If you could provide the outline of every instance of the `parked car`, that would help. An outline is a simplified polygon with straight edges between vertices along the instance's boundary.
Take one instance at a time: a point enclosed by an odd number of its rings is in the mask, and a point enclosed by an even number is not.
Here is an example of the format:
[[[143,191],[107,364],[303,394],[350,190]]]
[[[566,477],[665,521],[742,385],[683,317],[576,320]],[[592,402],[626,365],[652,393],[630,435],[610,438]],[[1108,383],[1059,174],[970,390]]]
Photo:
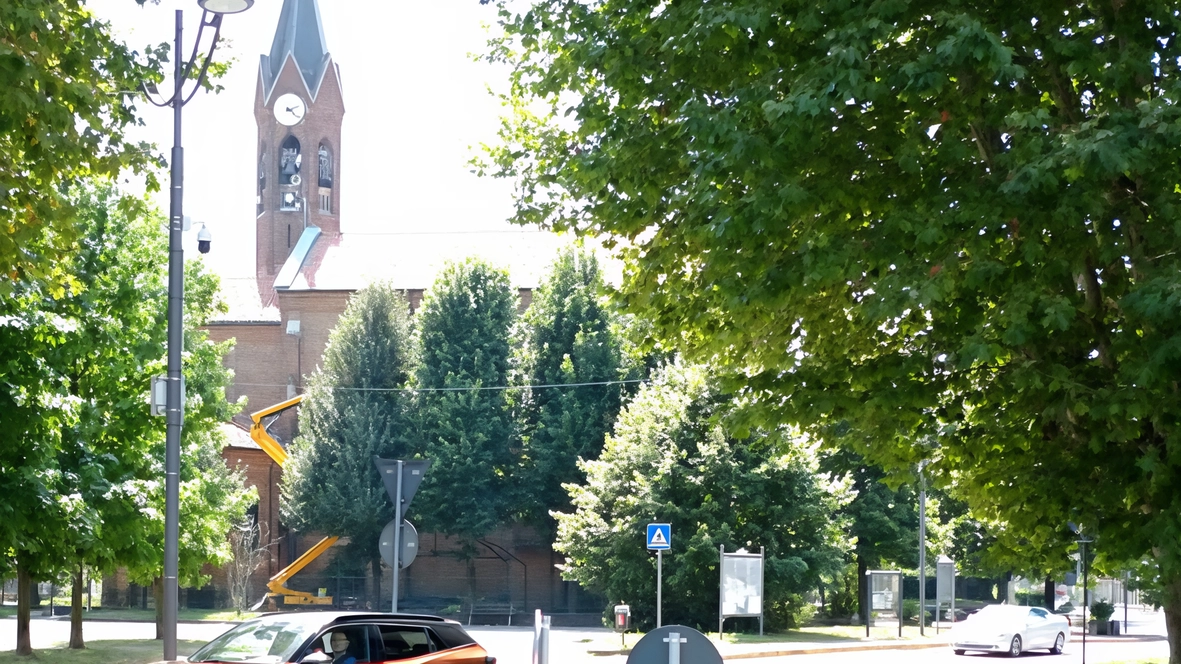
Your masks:
[[[271,664],[289,663],[326,664],[333,661],[333,644],[340,651],[355,659],[356,664],[395,662],[402,664],[495,664],[496,660],[471,638],[457,622],[433,616],[353,612],[293,612],[268,614],[241,624],[212,640],[190,656],[189,662]]]
[[[1005,652],[1009,655],[1015,657],[1028,650],[1045,648],[1056,654],[1061,654],[1070,637],[1070,626],[1066,616],[1055,614],[1041,607],[1001,605],[988,605],[953,627],[950,638],[952,648],[956,655],[962,655],[967,651]]]

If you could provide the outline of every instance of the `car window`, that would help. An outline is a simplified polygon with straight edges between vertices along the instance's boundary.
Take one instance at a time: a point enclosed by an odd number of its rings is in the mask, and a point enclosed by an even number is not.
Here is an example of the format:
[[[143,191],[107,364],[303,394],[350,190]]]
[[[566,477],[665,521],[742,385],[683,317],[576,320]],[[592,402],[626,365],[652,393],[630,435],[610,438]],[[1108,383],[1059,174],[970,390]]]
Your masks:
[[[373,661],[371,657],[371,648],[368,626],[364,625],[349,624],[344,626],[337,626],[329,629],[320,634],[310,645],[302,655],[305,656],[311,652],[318,651],[335,655],[338,649],[343,648],[346,663],[348,657],[352,657],[357,664]]]
[[[1030,616],[1037,619],[1048,619],[1049,615],[1045,609],[1039,608],[1030,608]]]
[[[476,643],[461,627],[455,624],[439,624],[431,627],[430,629],[439,640],[441,649],[458,648]]]
[[[383,649],[382,659],[387,660],[405,659],[431,653],[442,649],[437,639],[426,629],[422,627],[391,625],[378,625],[381,645]]]
[[[313,633],[302,620],[286,620],[270,618],[244,623],[215,639],[195,653],[188,661],[195,662],[233,662],[274,663],[288,661],[289,656]]]

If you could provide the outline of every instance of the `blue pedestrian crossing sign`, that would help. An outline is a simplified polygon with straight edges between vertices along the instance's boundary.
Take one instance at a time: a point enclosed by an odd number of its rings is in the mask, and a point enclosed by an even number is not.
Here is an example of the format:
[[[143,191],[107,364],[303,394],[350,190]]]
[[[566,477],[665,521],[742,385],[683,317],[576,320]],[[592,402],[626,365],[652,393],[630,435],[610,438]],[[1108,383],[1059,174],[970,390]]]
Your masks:
[[[648,550],[667,550],[671,549],[671,528],[670,524],[653,523],[647,525],[647,534],[646,538]]]

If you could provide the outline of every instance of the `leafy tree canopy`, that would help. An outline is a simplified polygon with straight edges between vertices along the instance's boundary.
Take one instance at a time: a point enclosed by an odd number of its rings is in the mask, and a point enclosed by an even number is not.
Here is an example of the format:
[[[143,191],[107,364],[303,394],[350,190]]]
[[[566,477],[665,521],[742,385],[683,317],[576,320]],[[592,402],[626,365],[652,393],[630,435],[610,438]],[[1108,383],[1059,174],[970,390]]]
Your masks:
[[[802,605],[801,593],[816,588],[823,574],[832,574],[843,565],[843,540],[838,509],[849,497],[842,485],[824,482],[813,450],[782,430],[760,431],[741,441],[728,434],[725,422],[733,408],[709,383],[705,371],[676,363],[659,371],[651,384],[644,386],[621,414],[599,459],[579,463],[586,475],[585,483],[567,485],[574,504],[573,512],[557,514],[559,533],[555,547],[567,557],[565,576],[607,597],[609,603],[629,603],[640,625],[651,625],[655,618],[655,561],[644,551],[643,538],[647,522],[671,523],[674,546],[664,559],[664,593],[679,600],[665,604],[665,622],[704,626],[717,625],[719,545],[730,551],[766,547],[765,604],[772,625],[794,626]]]
[[[127,168],[144,174],[152,190],[158,186],[152,168],[157,159],[148,145],[130,142],[126,135],[127,128],[139,122],[132,93],[145,81],[158,78],[156,70],[167,47],[148,48],[140,55],[112,37],[110,26],[94,17],[81,0],[7,0],[0,4],[0,86],[6,91],[0,98],[0,296],[8,297],[17,281],[44,279],[55,285],[59,295],[66,276],[60,263],[78,236],[76,214],[65,191],[71,185],[114,177]]]
[[[461,537],[470,549],[476,539],[493,530],[509,507],[506,477],[514,458],[512,447],[516,434],[506,401],[510,355],[510,332],[516,316],[517,299],[506,272],[479,260],[471,259],[445,267],[427,292],[416,318],[418,345],[413,385],[418,391],[416,402],[420,438],[415,451],[432,462],[412,509],[421,516],[426,528]]]
[[[622,373],[619,329],[604,301],[604,285],[597,261],[591,253],[571,249],[562,252],[537,290],[521,322],[517,355],[518,379],[532,386],[581,385],[577,387],[538,387],[525,390],[518,405],[522,421],[524,465],[513,482],[525,494],[522,507],[528,520],[546,529],[553,528],[549,512],[570,507],[563,484],[582,479],[577,460],[597,458],[607,432],[617,416],[624,390],[622,384],[580,385],[620,380]]]
[[[372,563],[379,570],[378,542],[382,528],[394,517],[394,510],[371,458],[375,455],[387,458],[404,458],[410,453],[412,436],[407,394],[403,392],[411,369],[410,307],[403,294],[385,283],[376,283],[356,293],[331,334],[321,367],[309,379],[307,396],[300,410],[300,434],[292,444],[284,471],[282,511],[285,522],[299,530],[350,537],[350,543],[343,553],[344,564],[361,569]]]
[[[1069,547],[1068,519],[1083,524],[1115,561],[1153,554],[1161,568],[1177,663],[1181,612],[1181,394],[1175,380],[1181,369],[1181,229],[1178,225],[1181,21],[1171,2],[817,2],[746,0],[710,5],[629,0],[585,2],[536,1],[517,14],[501,2],[504,38],[493,42],[490,58],[512,64],[511,111],[486,170],[519,181],[517,220],[600,235],[617,242],[627,264],[623,295],[632,310],[652,318],[658,338],[722,369],[730,389],[768,408],[750,411],[753,423],[791,421],[828,440],[856,449],[891,472],[929,456],[934,482],[954,485],[1016,561]]]

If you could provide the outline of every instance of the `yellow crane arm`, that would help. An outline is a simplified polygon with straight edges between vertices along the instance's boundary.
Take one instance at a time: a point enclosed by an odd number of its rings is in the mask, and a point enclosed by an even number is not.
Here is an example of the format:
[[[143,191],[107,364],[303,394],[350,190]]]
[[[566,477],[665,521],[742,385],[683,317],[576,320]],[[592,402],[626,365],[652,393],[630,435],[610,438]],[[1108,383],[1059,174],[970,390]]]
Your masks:
[[[294,590],[284,587],[287,581],[330,547],[339,539],[336,535],[324,538],[289,565],[272,576],[267,585],[272,594],[284,596],[284,602],[290,604],[308,604],[331,603],[332,597],[325,598],[317,597],[309,593]]]
[[[331,605],[333,597],[319,597],[312,594],[287,588],[285,584],[288,580],[334,544],[339,538],[335,536],[330,536],[323,539],[304,553],[292,563],[271,577],[267,585],[271,593],[267,597],[282,596],[284,604],[314,604]],[[288,456],[284,449],[267,430],[268,423],[264,419],[278,414],[301,403],[304,396],[301,395],[252,413],[251,418],[253,423],[249,435],[259,446],[281,469],[284,465]],[[258,605],[267,600],[266,596]]]
[[[301,403],[304,395],[300,395],[293,398],[255,412],[251,414],[252,424],[250,432],[251,439],[281,467],[285,464],[287,454],[283,447],[267,432],[267,424],[263,422],[264,418],[278,414]]]

